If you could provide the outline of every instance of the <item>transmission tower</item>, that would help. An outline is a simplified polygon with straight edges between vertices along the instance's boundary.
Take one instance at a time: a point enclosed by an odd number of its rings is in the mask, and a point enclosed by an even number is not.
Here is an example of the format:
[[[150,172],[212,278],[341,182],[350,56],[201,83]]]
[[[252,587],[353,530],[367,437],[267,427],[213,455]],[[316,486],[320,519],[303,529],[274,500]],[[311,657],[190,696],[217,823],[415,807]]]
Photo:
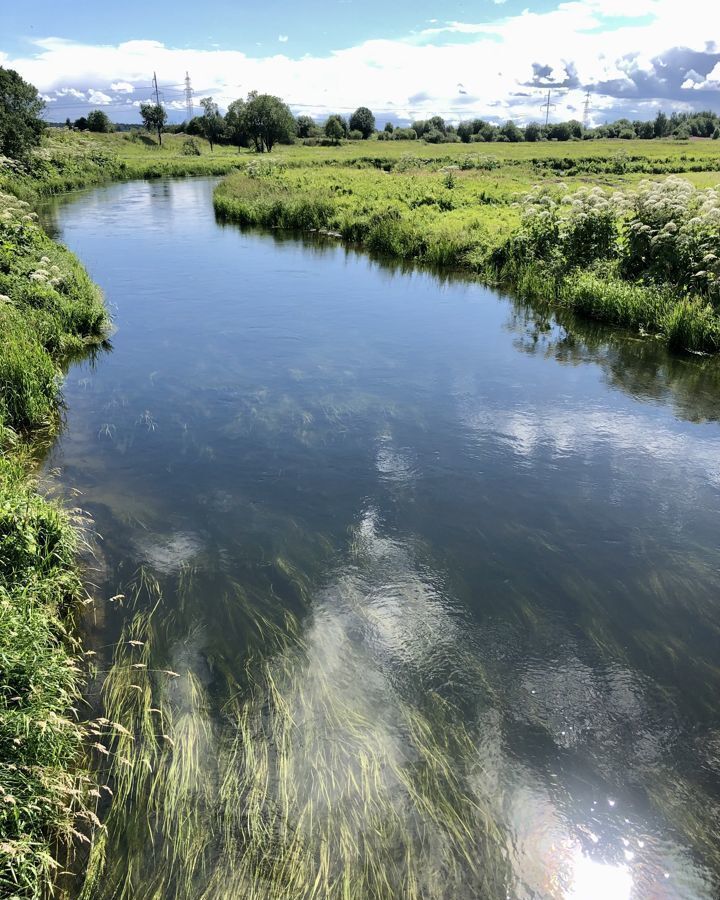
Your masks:
[[[188,72],[186,72],[185,81],[186,116],[188,122],[194,117],[193,94],[190,77]]]
[[[586,130],[590,127],[590,90],[587,90],[584,106],[583,123],[583,128]]]
[[[546,112],[545,119],[545,126],[547,127],[549,120],[550,110],[555,108],[555,104],[551,104],[551,90],[548,90],[547,98],[543,106]]]

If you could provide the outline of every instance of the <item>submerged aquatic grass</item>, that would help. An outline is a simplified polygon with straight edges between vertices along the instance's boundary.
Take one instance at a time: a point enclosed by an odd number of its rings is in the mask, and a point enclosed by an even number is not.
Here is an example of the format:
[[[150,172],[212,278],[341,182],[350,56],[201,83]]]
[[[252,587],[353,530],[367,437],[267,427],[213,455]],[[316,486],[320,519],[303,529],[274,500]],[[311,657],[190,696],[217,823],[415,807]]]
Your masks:
[[[464,726],[460,711],[438,693],[427,691],[420,704],[387,682],[359,684],[359,673],[366,664],[333,621],[318,623],[319,633],[293,614],[272,609],[271,596],[259,604],[241,591],[228,594],[229,614],[243,619],[249,647],[238,649],[240,666],[213,665],[212,693],[192,648],[202,645],[202,631],[191,627],[180,645],[170,637],[178,623],[169,626],[157,586],[138,577],[134,593],[150,611],[137,612],[125,628],[103,688],[106,720],[117,723],[100,761],[115,797],[92,849],[82,898],[213,898],[324,898],[501,896],[508,878],[503,835],[485,790],[475,736]],[[190,572],[177,576],[180,593],[192,588]],[[376,690],[386,691],[386,711],[378,716]]]

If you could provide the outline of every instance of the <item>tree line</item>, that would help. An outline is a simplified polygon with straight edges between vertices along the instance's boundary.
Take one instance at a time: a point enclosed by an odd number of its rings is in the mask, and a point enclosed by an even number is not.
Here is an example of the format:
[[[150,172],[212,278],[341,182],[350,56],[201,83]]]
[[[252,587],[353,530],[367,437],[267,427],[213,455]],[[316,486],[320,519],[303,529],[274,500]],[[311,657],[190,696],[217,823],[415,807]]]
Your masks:
[[[409,127],[399,127],[388,121],[378,132],[374,114],[367,106],[360,106],[347,118],[340,114],[331,114],[320,124],[307,114],[294,116],[288,105],[279,97],[252,91],[245,98],[232,101],[224,116],[211,96],[201,100],[202,114],[181,125],[168,126],[166,109],[160,104],[144,103],[138,108],[145,129],[156,134],[160,145],[165,130],[207,138],[212,149],[218,142],[252,148],[258,152],[270,152],[277,143],[339,143],[343,140],[423,140],[429,143],[523,142],[589,140],[593,139],[720,138],[720,117],[713,111],[674,113],[668,116],[662,110],[651,121],[632,121],[626,118],[587,129],[577,120],[553,123],[520,125],[511,120],[501,125],[478,118],[453,124],[438,116],[412,122]],[[0,67],[0,154],[17,159],[38,143],[46,126],[41,117],[45,106],[36,89],[13,70]],[[114,130],[114,125],[103,110],[97,109],[73,121],[66,119],[66,127],[102,133]],[[189,142],[188,152],[200,151]]]

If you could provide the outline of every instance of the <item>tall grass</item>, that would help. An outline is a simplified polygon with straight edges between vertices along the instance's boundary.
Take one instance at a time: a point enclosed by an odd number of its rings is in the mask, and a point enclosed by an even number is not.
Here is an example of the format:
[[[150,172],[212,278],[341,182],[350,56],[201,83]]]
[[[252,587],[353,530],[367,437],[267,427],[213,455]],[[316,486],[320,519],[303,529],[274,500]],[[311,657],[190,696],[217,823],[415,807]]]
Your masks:
[[[587,189],[578,181],[571,190],[549,185],[524,193],[531,183],[520,165],[458,158],[457,164],[405,156],[399,159],[354,161],[325,167],[277,165],[231,175],[215,190],[214,203],[219,216],[242,224],[328,232],[378,254],[440,266],[463,268],[491,282],[506,282],[527,295],[569,307],[591,318],[662,337],[673,350],[720,351],[720,192],[713,190],[700,191],[683,179],[671,178],[662,183],[648,182],[611,196],[601,188]],[[690,161],[677,158],[672,165]],[[563,160],[551,159],[554,168]],[[712,169],[714,159],[704,161]]]
[[[66,357],[102,340],[109,325],[101,297],[73,256],[51,241],[37,224],[27,205],[10,195],[0,193],[0,896],[38,898],[53,887],[73,847],[96,823],[89,802],[90,781],[80,773],[86,731],[76,719],[83,676],[80,649],[72,635],[73,613],[85,597],[76,562],[75,518],[36,495],[32,475],[34,462],[32,441],[38,428],[52,432],[57,423],[61,367]]]

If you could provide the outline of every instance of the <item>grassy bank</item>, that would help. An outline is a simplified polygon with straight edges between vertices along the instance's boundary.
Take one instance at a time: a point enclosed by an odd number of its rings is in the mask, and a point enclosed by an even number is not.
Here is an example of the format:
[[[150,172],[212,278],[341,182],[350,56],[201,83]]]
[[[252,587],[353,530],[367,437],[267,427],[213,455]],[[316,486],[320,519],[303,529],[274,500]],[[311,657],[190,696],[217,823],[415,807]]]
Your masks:
[[[63,363],[71,356],[101,341],[109,326],[101,296],[73,255],[48,238],[23,202],[5,193],[0,194],[0,896],[40,897],[57,875],[58,861],[92,815],[85,806],[87,784],[78,773],[85,733],[74,717],[82,681],[78,648],[70,630],[74,612],[84,595],[75,557],[77,537],[69,514],[36,494],[33,477],[36,436],[53,434],[59,421],[59,383]]]
[[[216,147],[212,153],[207,142],[199,138],[193,138],[195,152],[188,156],[185,135],[164,135],[162,148],[147,135],[126,133],[95,134],[50,130],[40,146],[24,164],[0,158],[0,188],[26,200],[90,186],[110,181],[194,175],[224,175],[243,164],[244,158],[235,147]]]
[[[433,147],[414,145],[385,154],[385,145],[365,146],[350,157],[350,148],[288,148],[271,160],[257,160],[227,178],[214,193],[217,214],[241,224],[328,232],[380,254],[436,265],[457,267],[518,288],[523,294],[565,306],[599,320],[662,336],[673,348],[714,352],[720,349],[720,327],[717,260],[720,255],[720,211],[717,194],[709,186],[720,181],[720,150],[714,142],[679,147],[661,143],[604,153],[601,141],[590,145],[493,145],[479,152],[460,145]],[[649,174],[662,180],[663,189],[646,180]]]

